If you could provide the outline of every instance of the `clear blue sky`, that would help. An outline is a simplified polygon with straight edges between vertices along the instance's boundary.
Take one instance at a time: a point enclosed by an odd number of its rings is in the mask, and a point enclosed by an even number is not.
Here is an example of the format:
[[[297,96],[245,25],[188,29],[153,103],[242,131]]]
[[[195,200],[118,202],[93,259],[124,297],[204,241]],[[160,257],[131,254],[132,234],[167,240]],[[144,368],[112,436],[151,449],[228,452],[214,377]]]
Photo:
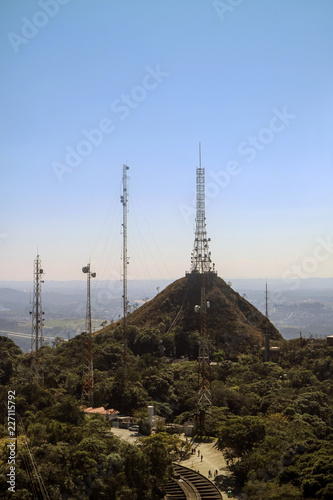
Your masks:
[[[1,80],[1,209],[0,230],[1,280],[31,280],[37,245],[48,280],[83,279],[81,268],[90,260],[100,279],[119,279],[121,275],[121,180],[123,163],[130,165],[128,253],[130,257],[129,278],[178,278],[189,268],[194,236],[194,214],[195,170],[198,165],[198,142],[202,143],[202,164],[206,168],[207,200],[206,214],[211,253],[219,275],[226,279],[239,278],[333,276],[332,182],[333,172],[333,0],[253,0],[216,2],[208,0],[124,0],[2,0],[0,10],[2,75]]]

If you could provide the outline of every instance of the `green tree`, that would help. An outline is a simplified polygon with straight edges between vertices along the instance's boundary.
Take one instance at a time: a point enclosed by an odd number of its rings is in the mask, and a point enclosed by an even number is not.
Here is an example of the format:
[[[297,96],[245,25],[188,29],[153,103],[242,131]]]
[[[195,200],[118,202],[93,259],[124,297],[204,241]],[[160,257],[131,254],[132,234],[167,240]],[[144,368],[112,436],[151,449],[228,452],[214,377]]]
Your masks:
[[[252,450],[254,446],[265,438],[265,426],[262,420],[257,417],[245,416],[247,417],[235,417],[227,420],[221,427],[218,437],[218,445],[219,449],[230,448],[232,456],[237,457],[241,457],[246,453]]]

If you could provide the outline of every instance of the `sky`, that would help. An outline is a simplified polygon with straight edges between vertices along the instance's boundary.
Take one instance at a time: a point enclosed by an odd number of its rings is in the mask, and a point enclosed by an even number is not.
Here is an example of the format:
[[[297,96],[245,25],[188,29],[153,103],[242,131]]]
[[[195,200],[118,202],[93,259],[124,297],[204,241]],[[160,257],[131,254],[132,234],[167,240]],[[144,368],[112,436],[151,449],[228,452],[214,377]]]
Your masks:
[[[0,12],[1,94],[0,123],[1,131],[0,244],[1,280],[33,280],[33,262],[38,251],[47,280],[83,280],[82,267],[90,261],[100,280],[121,280],[122,224],[121,192],[123,163],[129,166],[128,279],[177,279],[190,269],[190,256],[194,243],[196,170],[199,165],[199,141],[206,175],[206,221],[212,259],[221,278],[276,278],[300,280],[333,276],[332,184],[333,170],[333,2],[329,0],[171,0],[167,2],[159,0],[1,0]]]

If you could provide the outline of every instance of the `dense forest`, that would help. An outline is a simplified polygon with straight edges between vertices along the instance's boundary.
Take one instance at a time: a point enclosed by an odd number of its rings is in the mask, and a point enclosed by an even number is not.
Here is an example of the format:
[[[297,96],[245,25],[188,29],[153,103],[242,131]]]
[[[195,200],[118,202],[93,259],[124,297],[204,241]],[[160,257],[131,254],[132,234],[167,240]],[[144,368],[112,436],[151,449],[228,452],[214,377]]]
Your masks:
[[[39,362],[40,384],[36,385],[31,367],[31,354],[23,355],[14,342],[5,337],[0,337],[0,392],[2,404],[0,408],[0,490],[3,498],[30,499],[43,497],[39,491],[46,490],[50,499],[78,499],[145,500],[162,498],[166,482],[172,468],[172,462],[183,453],[180,441],[160,427],[159,432],[141,440],[138,446],[121,441],[110,432],[110,424],[98,416],[88,417],[80,410],[84,359],[83,354],[87,337],[84,333],[66,342],[59,339],[53,345],[41,347]],[[277,362],[264,362],[260,346],[249,344],[236,354],[225,349],[213,350],[211,372],[213,405],[206,415],[205,435],[217,438],[218,446],[227,459],[238,489],[238,499],[333,499],[333,347],[298,339],[289,341],[278,340],[274,343],[281,348]],[[122,363],[122,334],[120,326],[109,332],[98,333],[94,339],[94,406],[104,406],[138,417],[146,412],[147,404],[153,404],[158,414],[177,424],[197,420],[197,350],[198,332],[185,334],[176,329],[165,334],[158,329],[128,326],[128,367],[125,381]],[[16,454],[16,493],[8,491],[8,442],[7,403],[9,391],[15,391],[17,449]],[[174,345],[177,349],[178,358],[171,357]]]

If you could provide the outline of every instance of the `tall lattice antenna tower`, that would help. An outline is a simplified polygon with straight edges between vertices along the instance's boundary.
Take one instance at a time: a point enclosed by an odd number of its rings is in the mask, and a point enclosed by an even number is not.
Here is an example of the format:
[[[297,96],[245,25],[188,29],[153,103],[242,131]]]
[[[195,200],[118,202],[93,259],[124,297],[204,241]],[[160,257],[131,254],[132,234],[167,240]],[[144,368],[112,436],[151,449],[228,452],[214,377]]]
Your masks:
[[[206,294],[205,273],[201,273],[201,292],[200,315],[200,340],[198,364],[198,404],[203,410],[212,405],[211,384],[209,350],[209,343],[207,325],[207,308],[209,304],[206,299]]]
[[[91,284],[90,286],[91,278],[96,278],[96,273],[91,271],[89,262],[86,266],[82,268],[82,272],[87,275],[87,294],[86,317],[86,328],[87,340],[85,345],[84,354],[84,369],[82,385],[82,401],[87,401],[92,407],[93,403],[93,391],[94,387],[93,370],[93,342],[92,333],[91,310]]]
[[[196,272],[203,273],[211,271],[211,253],[209,250],[209,244],[210,238],[207,238],[205,208],[205,169],[201,167],[201,144],[199,144],[199,166],[196,170],[196,224],[194,245],[191,257],[191,271]],[[214,269],[214,263],[213,265],[213,271]]]
[[[265,340],[265,362],[268,362],[270,358],[270,342],[269,333],[265,333],[264,342]],[[267,319],[269,318],[268,311],[268,293],[267,280],[266,280],[265,299],[266,311],[265,311]]]
[[[39,365],[38,367],[39,350],[43,343],[44,339],[43,334],[44,312],[42,311],[41,288],[41,284],[45,282],[42,279],[44,275],[43,269],[41,267],[41,263],[38,253],[34,263],[34,269],[33,271],[34,277],[32,311],[29,312],[32,316],[32,331],[31,342],[32,364],[35,380],[38,385],[39,381]]]
[[[193,251],[191,255],[191,268],[192,274],[200,273],[200,284],[201,292],[200,305],[195,305],[195,311],[200,313],[200,340],[198,364],[198,415],[201,433],[204,429],[206,410],[212,405],[210,367],[209,354],[209,343],[207,327],[207,308],[210,306],[206,299],[206,275],[212,271],[215,272],[214,265],[212,266],[208,242],[211,240],[207,238],[205,212],[205,169],[201,167],[201,145],[199,145],[199,167],[196,171],[196,225],[194,245]]]
[[[127,182],[128,178],[127,171],[129,170],[129,166],[123,165],[123,175],[122,179],[123,187],[123,192],[121,196],[121,201],[123,208],[123,222],[122,224],[123,230],[123,294],[122,299],[123,297],[123,362],[126,371],[127,363],[127,319],[128,309],[127,286],[127,268],[128,264],[127,247],[127,225],[128,203],[128,191]]]

